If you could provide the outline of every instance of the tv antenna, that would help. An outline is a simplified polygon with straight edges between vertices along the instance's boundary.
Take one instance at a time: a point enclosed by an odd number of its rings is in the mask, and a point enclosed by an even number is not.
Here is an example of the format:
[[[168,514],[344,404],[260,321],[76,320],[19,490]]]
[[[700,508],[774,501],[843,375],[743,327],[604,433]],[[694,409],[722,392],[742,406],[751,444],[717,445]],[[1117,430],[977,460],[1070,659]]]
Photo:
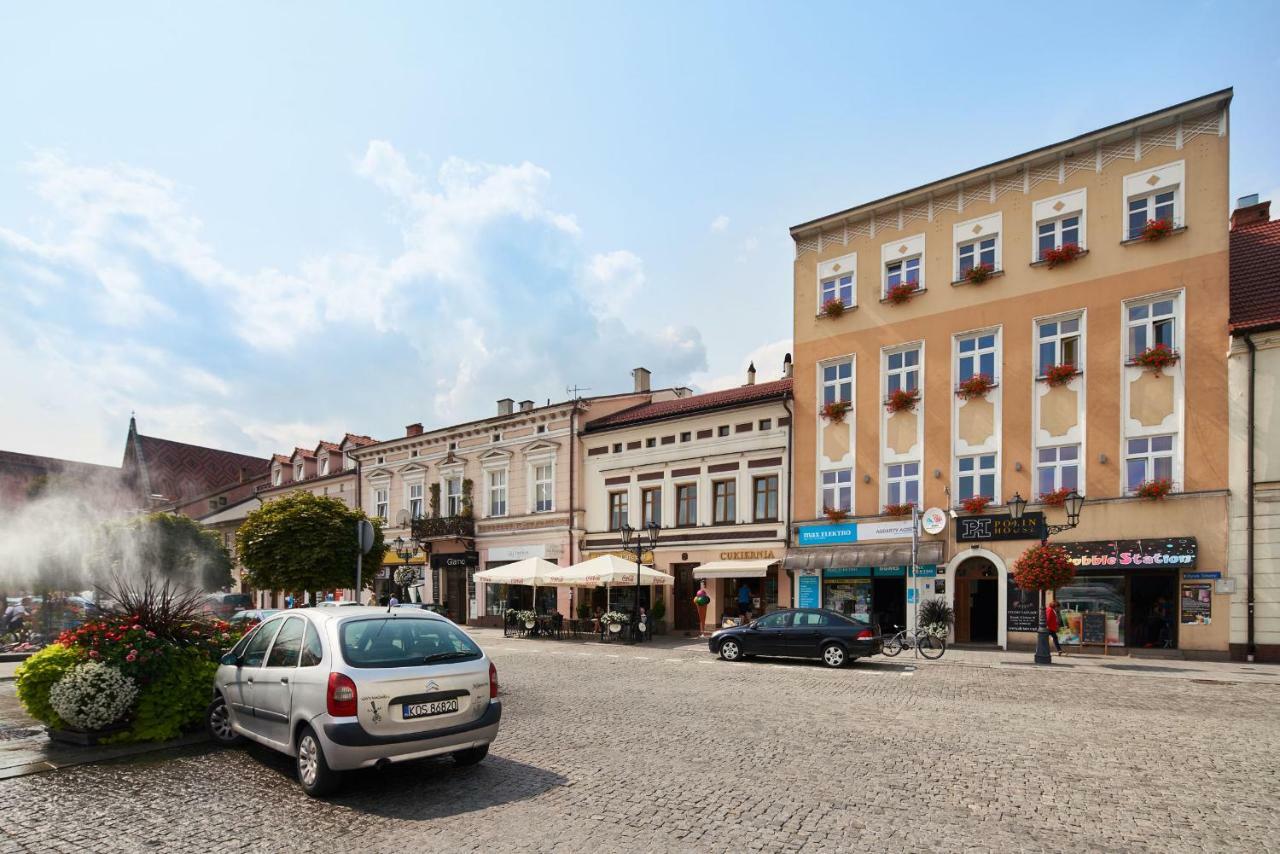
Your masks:
[[[580,392],[591,390],[591,387],[580,387],[575,384],[573,387],[566,387],[566,394],[570,395],[575,400],[581,399],[581,396]]]

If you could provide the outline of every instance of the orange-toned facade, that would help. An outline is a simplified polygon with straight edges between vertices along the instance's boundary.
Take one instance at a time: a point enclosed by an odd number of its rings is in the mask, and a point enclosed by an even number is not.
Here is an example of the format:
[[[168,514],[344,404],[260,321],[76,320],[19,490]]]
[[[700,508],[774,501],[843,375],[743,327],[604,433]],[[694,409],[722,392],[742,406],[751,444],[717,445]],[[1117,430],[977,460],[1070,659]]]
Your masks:
[[[1054,538],[1063,542],[1141,537],[1196,537],[1196,571],[1226,570],[1227,438],[1228,90],[793,228],[795,319],[794,516],[799,526],[823,524],[823,506],[839,493],[823,490],[823,472],[850,471],[851,517],[872,522],[895,497],[887,465],[906,461],[918,464],[917,505],[953,511],[946,530],[925,540],[941,542],[944,556],[926,590],[957,606],[956,589],[971,593],[960,564],[980,548],[1000,592],[998,644],[1029,640],[1006,624],[1005,582],[1014,558],[1034,542],[957,542],[963,457],[994,459],[991,515],[1017,492],[1056,524],[1061,511],[1037,506],[1039,453],[1069,444],[1075,457],[1075,484],[1088,499],[1080,528]],[[1133,319],[1146,304],[1153,314],[1172,303],[1178,363],[1158,374],[1130,364],[1135,335],[1167,334]],[[1071,318],[1079,330],[1072,359],[1082,371],[1059,390],[1041,379],[1040,345],[1056,318]],[[1128,469],[1135,441],[1173,443],[1172,460],[1132,462],[1162,474],[1170,466],[1175,494],[1159,502],[1133,497]],[[994,343],[994,390],[973,402],[957,398],[964,346],[979,346],[977,334]],[[912,412],[889,415],[884,407],[893,353],[917,352],[919,401]],[[1172,627],[1176,647],[1214,652],[1226,650],[1227,595],[1214,592],[1210,604],[1220,620]],[[1042,226],[1077,212],[1079,221],[1071,236],[1086,252],[1067,265],[1039,264]],[[1159,241],[1131,240],[1128,225],[1133,207],[1166,202],[1173,193],[1173,232]],[[959,273],[964,245],[995,241],[995,275],[978,285]],[[883,300],[888,275],[913,258],[922,289],[903,305]],[[832,393],[850,397],[846,424],[833,423],[819,412]],[[851,361],[850,391],[831,390],[824,368]],[[823,299],[843,293],[846,310],[837,318],[823,313]],[[1194,520],[1193,530],[1172,530],[1162,519]],[[1131,612],[1118,620],[1120,631],[1144,616]]]

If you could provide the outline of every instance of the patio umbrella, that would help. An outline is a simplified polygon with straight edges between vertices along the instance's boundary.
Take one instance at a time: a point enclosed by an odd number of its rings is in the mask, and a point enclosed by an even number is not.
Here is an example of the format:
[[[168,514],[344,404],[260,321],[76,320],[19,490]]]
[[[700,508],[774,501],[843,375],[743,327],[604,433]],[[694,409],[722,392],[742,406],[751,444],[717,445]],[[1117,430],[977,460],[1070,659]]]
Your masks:
[[[532,585],[533,589],[535,607],[536,609],[536,589],[540,584],[547,587],[549,574],[560,571],[558,566],[540,558],[529,558],[509,564],[476,572],[473,578],[486,583]]]
[[[604,555],[562,569],[558,568],[546,577],[545,583],[557,586],[595,586],[616,583],[636,583],[637,563],[611,555]],[[674,583],[674,577],[648,566],[640,566],[640,583],[645,584],[669,585]]]

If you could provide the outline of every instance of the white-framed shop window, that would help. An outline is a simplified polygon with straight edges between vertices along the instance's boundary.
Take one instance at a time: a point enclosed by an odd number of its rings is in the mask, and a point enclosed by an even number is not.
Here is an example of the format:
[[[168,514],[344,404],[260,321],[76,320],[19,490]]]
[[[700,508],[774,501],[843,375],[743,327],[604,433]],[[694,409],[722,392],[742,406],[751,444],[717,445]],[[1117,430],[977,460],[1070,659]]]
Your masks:
[[[1036,481],[1037,498],[1042,498],[1060,489],[1079,490],[1080,458],[1080,444],[1075,444],[1037,448]]]
[[[1043,377],[1050,368],[1060,365],[1073,365],[1078,370],[1083,370],[1083,343],[1082,314],[1076,314],[1036,321],[1037,361],[1036,368],[1038,377]]]
[[[885,504],[914,504],[919,507],[920,497],[920,462],[904,462],[885,465]]]
[[[829,509],[843,510],[847,513],[852,511],[852,469],[841,469],[822,472],[822,505],[824,510]]]
[[[1132,494],[1145,482],[1160,480],[1173,481],[1174,460],[1176,437],[1172,435],[1158,435],[1126,439],[1125,475],[1126,483],[1126,492]]]
[[[957,482],[958,496],[960,500],[981,496],[996,501],[997,455],[993,453],[959,457],[957,461]]]

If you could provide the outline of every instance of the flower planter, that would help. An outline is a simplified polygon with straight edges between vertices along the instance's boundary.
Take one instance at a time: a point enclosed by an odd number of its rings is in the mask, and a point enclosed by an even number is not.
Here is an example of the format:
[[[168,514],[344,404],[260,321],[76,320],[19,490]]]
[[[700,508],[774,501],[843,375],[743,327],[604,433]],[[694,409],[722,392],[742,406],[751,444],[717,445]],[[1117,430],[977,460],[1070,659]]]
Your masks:
[[[834,319],[840,317],[845,313],[846,307],[842,299],[833,298],[824,302],[822,308],[822,312],[826,317]]]
[[[1148,221],[1144,227],[1141,235],[1141,239],[1147,242],[1156,242],[1168,236],[1173,230],[1173,225],[1172,221],[1166,218],[1162,218]]]
[[[51,741],[82,746],[92,746],[100,744],[111,737],[127,730],[129,726],[127,723],[120,723],[93,732],[71,729],[58,729],[51,727],[45,727]]]
[[[920,398],[920,393],[918,389],[907,390],[899,389],[890,393],[885,403],[886,410],[891,413],[914,410]]]
[[[884,300],[892,304],[899,305],[904,304],[910,301],[919,289],[918,282],[902,282],[891,287],[886,291]]]
[[[823,418],[833,423],[843,423],[847,414],[851,408],[851,404],[846,401],[834,401],[824,405],[821,410],[821,414]]]
[[[1053,590],[1069,583],[1075,577],[1075,567],[1065,549],[1056,545],[1035,545],[1028,549],[1013,563],[1012,575],[1015,583],[1021,590]]]
[[[823,513],[831,524],[837,524],[847,519],[848,515],[847,511],[837,508],[829,508],[823,507]]]
[[[615,634],[622,632],[622,625],[619,623],[609,623],[608,626],[608,632]]]
[[[1065,386],[1078,372],[1076,366],[1072,364],[1053,365],[1046,370],[1043,379],[1052,387]]]
[[[961,506],[966,512],[973,513],[980,513],[991,503],[991,498],[984,496],[975,496],[961,500]]]
[[[1162,500],[1173,491],[1172,482],[1166,479],[1158,479],[1141,483],[1135,492],[1137,496],[1150,500],[1155,501]]]
[[[987,264],[980,264],[966,270],[963,280],[970,284],[981,284],[989,280],[994,273],[994,266]]]
[[[1058,266],[1072,263],[1081,256],[1084,252],[1078,244],[1070,243],[1059,247],[1045,250],[1041,255],[1040,260],[1044,261],[1050,269]]]
[[[1130,362],[1133,366],[1138,366],[1151,371],[1158,376],[1165,369],[1177,364],[1180,359],[1180,353],[1164,344],[1158,344],[1144,350],[1133,357]]]
[[[961,382],[957,388],[956,395],[964,401],[986,396],[995,386],[995,382],[991,376],[984,374],[976,374]]]
[[[1064,506],[1066,497],[1070,494],[1071,489],[1063,487],[1052,492],[1041,495],[1040,502],[1045,505],[1059,507]]]
[[[889,516],[900,516],[909,515],[912,511],[914,504],[910,502],[898,504],[886,504],[883,509],[883,514]]]

